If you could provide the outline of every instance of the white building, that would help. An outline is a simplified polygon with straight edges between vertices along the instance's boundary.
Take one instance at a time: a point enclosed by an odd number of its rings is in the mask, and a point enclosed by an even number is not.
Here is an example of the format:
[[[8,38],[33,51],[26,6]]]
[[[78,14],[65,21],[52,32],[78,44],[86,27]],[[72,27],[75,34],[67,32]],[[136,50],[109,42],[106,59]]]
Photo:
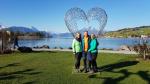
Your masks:
[[[148,38],[148,36],[146,35],[141,35],[141,38]]]

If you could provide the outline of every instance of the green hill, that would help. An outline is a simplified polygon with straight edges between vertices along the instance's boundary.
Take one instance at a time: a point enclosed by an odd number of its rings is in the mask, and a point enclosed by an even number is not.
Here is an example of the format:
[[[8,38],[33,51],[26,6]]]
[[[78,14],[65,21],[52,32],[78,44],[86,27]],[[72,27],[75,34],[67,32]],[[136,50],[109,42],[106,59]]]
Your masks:
[[[141,27],[130,28],[126,28],[115,31],[106,32],[104,35],[106,37],[126,37],[124,38],[131,37],[140,37],[141,35],[145,35],[150,37],[150,26],[139,26]]]

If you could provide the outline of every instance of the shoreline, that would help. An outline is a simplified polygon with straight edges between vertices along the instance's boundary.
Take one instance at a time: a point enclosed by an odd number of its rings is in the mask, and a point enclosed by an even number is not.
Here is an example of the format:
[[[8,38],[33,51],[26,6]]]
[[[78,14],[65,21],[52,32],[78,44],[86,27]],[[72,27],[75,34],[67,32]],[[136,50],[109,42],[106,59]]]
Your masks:
[[[123,51],[111,50],[98,50],[98,53],[112,53],[125,54],[138,54],[136,52],[132,51],[127,51],[121,50]],[[68,49],[31,49],[34,51],[63,51],[72,52],[72,50]]]
[[[121,50],[123,51],[111,50],[98,50],[98,53],[109,53],[122,54],[137,54],[137,53],[133,51],[129,51]],[[32,48],[32,50],[36,52],[40,52],[41,50],[41,52],[50,51],[61,51],[68,52],[72,52],[72,50],[68,49],[36,49]],[[11,49],[14,51],[19,51],[16,49]]]
[[[38,39],[36,40],[45,38],[47,37],[35,36],[18,36],[18,39],[21,40],[35,40]]]
[[[48,37],[34,36],[18,36],[19,40],[29,39],[30,40],[40,39],[47,38],[53,38],[51,39],[55,38],[60,39],[58,38],[62,39],[61,38],[71,39],[75,39],[72,37]],[[140,37],[98,37],[100,38],[96,38],[98,39],[102,38],[111,39],[143,39]],[[146,38],[149,39],[150,39],[150,37]]]

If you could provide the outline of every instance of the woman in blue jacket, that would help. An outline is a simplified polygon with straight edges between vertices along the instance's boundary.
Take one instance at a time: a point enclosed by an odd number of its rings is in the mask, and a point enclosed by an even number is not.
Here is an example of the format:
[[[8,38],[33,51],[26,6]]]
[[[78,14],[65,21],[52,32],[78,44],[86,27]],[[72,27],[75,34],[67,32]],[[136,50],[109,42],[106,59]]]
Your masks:
[[[91,53],[92,61],[92,68],[95,73],[97,70],[97,65],[96,60],[98,53],[98,46],[99,44],[96,38],[95,34],[91,34],[91,36],[90,49],[87,51]]]

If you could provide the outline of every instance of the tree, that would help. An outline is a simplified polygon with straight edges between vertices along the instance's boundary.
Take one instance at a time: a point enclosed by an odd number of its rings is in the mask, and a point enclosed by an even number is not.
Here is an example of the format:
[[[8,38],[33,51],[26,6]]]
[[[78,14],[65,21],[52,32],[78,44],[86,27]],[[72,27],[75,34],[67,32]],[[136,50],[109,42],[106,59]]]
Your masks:
[[[142,56],[144,60],[147,60],[145,59],[150,58],[149,54],[150,56],[150,48],[149,48],[147,39],[143,39],[143,37],[139,42],[138,44],[134,45],[134,47],[133,47],[135,52],[137,52],[139,56]]]

